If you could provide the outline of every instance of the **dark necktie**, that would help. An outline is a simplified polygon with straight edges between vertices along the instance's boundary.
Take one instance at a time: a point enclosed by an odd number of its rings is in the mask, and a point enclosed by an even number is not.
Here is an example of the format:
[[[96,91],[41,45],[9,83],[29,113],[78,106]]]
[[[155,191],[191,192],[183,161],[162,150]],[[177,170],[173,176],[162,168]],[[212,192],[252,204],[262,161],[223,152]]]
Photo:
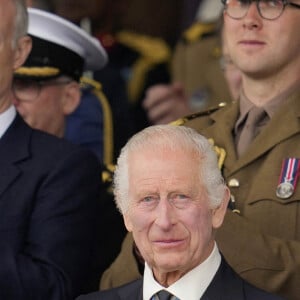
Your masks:
[[[162,290],[157,293],[159,299],[162,300],[170,300],[172,296],[173,295],[168,292],[169,291],[164,290]]]
[[[239,156],[243,154],[247,149],[257,134],[258,133],[257,129],[260,122],[265,118],[266,114],[263,108],[257,107],[253,107],[249,112],[244,126],[241,132],[238,142],[237,147],[237,151]]]

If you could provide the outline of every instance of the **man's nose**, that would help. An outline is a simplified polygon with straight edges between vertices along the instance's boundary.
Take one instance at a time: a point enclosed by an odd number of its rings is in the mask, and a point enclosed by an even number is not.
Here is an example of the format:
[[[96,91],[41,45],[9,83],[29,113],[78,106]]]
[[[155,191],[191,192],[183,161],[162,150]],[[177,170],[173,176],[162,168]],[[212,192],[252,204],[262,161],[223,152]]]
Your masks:
[[[157,207],[155,224],[162,228],[163,229],[168,230],[175,222],[176,215],[174,211],[174,208],[171,202],[166,198],[161,198]]]

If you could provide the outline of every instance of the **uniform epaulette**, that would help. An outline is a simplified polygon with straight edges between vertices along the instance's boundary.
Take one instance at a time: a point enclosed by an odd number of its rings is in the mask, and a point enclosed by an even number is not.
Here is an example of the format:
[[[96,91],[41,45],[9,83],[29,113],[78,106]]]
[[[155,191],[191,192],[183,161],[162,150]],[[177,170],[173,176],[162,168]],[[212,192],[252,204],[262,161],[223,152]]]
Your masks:
[[[189,121],[203,116],[207,116],[216,111],[227,105],[227,103],[226,102],[222,102],[217,105],[218,106],[211,107],[205,110],[194,113],[191,114],[184,117],[171,122],[171,124],[177,126],[181,126],[185,124],[185,123]]]
[[[196,22],[188,28],[183,34],[182,38],[184,42],[188,43],[192,43],[196,41],[200,40],[206,36],[209,36],[216,33],[217,31],[217,24],[215,23],[208,23]]]
[[[137,102],[140,96],[146,81],[147,76],[148,72],[152,69],[157,65],[161,64],[165,64],[169,65],[171,58],[171,50],[167,43],[163,39],[139,34],[129,31],[120,31],[116,36],[119,43],[133,50],[139,54],[139,58],[135,62],[132,67],[132,75],[127,87],[129,100],[133,103]]]
[[[148,59],[153,63],[159,63],[167,61],[171,58],[171,50],[167,43],[163,39],[155,37],[144,35],[130,31],[124,31],[119,32],[116,36],[117,40],[122,44],[138,52],[139,54]]]

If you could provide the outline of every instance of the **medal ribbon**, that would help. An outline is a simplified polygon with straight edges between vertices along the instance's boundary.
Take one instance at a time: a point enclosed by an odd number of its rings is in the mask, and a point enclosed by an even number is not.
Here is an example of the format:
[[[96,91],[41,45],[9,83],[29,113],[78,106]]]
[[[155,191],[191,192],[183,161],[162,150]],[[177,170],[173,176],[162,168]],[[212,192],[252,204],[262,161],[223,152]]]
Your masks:
[[[288,158],[283,160],[281,172],[279,180],[279,184],[287,182],[293,185],[294,189],[296,188],[297,181],[298,181],[300,166],[300,159],[294,158]]]

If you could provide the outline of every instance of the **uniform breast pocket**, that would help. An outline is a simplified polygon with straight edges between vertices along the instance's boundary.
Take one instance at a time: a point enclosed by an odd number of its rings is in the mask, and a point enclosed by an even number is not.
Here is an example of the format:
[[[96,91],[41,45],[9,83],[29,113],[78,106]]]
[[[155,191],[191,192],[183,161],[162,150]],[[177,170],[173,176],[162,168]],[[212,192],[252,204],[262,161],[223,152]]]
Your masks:
[[[299,230],[297,226],[300,214],[300,185],[289,198],[280,198],[276,193],[276,186],[266,183],[263,189],[258,189],[254,192],[249,193],[249,197],[245,209],[245,216],[253,221],[260,229],[262,231],[267,234],[273,235],[282,239],[300,239]]]

